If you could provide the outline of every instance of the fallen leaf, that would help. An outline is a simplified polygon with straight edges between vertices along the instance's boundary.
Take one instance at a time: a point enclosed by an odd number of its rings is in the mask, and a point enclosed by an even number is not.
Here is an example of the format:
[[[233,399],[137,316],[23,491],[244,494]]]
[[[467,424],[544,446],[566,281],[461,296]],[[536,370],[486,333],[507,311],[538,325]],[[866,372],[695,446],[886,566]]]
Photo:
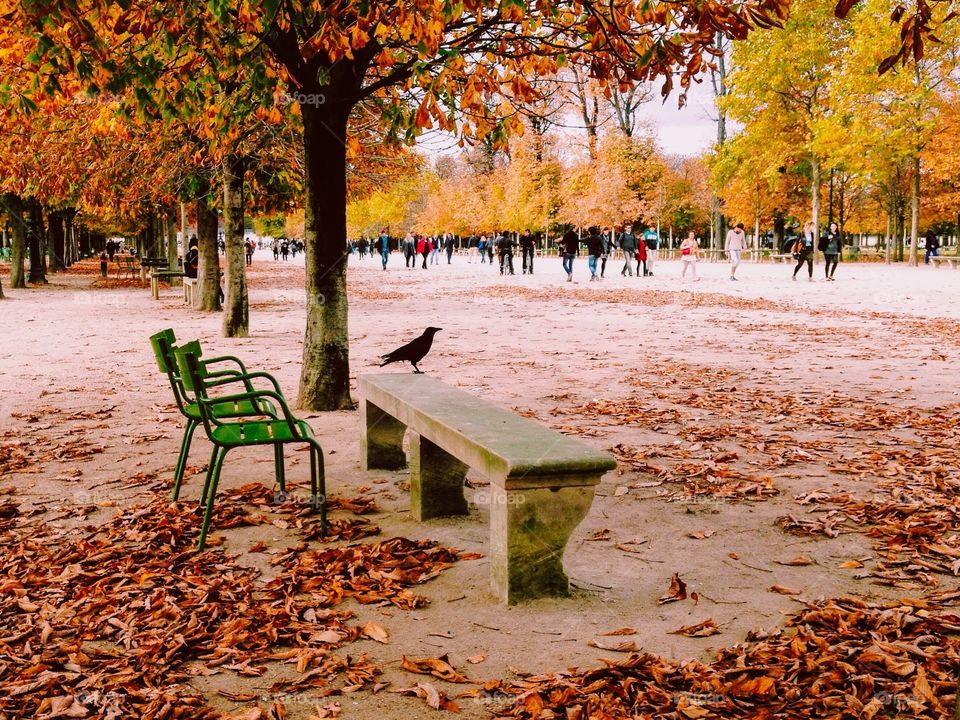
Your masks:
[[[686,590],[686,584],[682,581],[677,573],[673,573],[671,580],[670,585],[666,594],[660,597],[657,601],[659,605],[686,599],[687,595]]]
[[[770,587],[769,591],[785,595],[798,595],[802,592],[799,590],[775,584]]]

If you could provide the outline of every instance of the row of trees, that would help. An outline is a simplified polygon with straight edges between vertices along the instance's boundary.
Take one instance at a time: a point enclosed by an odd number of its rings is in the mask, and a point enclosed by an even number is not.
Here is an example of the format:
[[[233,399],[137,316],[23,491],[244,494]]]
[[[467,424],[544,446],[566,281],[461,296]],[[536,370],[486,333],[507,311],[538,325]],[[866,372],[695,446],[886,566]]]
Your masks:
[[[833,0],[793,0],[790,17],[782,30],[756,33],[733,45],[730,74],[720,108],[744,128],[711,154],[714,187],[725,202],[725,212],[757,226],[772,224],[788,215],[825,224],[828,201],[836,221],[848,230],[883,234],[889,258],[904,259],[904,238],[909,239],[909,262],[915,265],[918,237],[925,228],[954,226],[960,206],[958,72],[960,65],[960,25],[944,23],[936,35],[941,42],[919,42],[914,60],[903,66],[884,60],[895,57],[903,40],[898,26],[887,22],[892,7],[884,0],[866,0],[853,6],[847,19],[837,19]],[[943,19],[948,9],[933,6],[934,18]]]
[[[411,230],[428,233],[447,232],[464,235],[501,230],[557,233],[562,225],[616,227],[627,221],[644,221],[663,228],[665,234],[707,225],[710,210],[709,171],[699,158],[674,158],[663,156],[650,135],[628,136],[614,130],[595,139],[594,158],[571,156],[559,134],[535,135],[529,132],[512,143],[509,152],[476,151],[459,156],[444,156],[429,164],[425,162],[391,185],[352,201],[348,207],[348,225],[351,237],[375,235],[383,227],[396,234]]]
[[[147,243],[169,236],[186,203],[191,204],[201,245],[201,309],[217,308],[216,210],[223,214],[226,245],[225,335],[246,335],[248,315],[242,244],[244,214],[303,208],[307,298],[324,297],[324,303],[308,302],[299,405],[312,410],[350,407],[345,250],[348,197],[366,197],[390,176],[434,185],[418,216],[430,224],[456,223],[457,197],[446,192],[460,177],[484,177],[474,188],[488,212],[483,222],[512,225],[511,211],[530,217],[608,224],[633,215],[666,218],[685,204],[671,198],[693,193],[698,172],[662,158],[644,137],[636,137],[632,109],[655,78],[666,95],[677,85],[684,89],[715,62],[725,38],[745,39],[753,28],[781,25],[787,16],[788,0],[683,0],[667,3],[627,0],[534,3],[473,0],[469,3],[372,3],[349,0],[340,3],[118,0],[24,0],[5,4],[0,42],[0,191],[7,193],[11,228],[25,224],[16,207],[36,208],[58,244],[60,212],[89,230],[140,232]],[[471,150],[476,167],[438,167],[418,174],[402,146],[430,127],[449,133]],[[568,84],[588,134],[586,162],[552,151],[547,136],[556,110],[557,82]],[[609,102],[621,136],[604,137],[600,98]],[[917,44],[929,35],[930,17],[918,17],[909,38],[918,60]],[[516,145],[509,164],[496,161],[509,136],[530,138]],[[22,267],[25,244],[14,232],[18,267]],[[690,202],[689,212],[702,212],[701,204]]]

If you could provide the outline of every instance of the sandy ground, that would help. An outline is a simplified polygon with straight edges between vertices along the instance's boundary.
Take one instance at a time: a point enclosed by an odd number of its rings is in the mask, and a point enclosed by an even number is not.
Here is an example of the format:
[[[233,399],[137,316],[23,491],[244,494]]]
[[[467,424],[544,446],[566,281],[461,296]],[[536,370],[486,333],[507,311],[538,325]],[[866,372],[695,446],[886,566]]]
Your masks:
[[[395,688],[424,679],[398,669],[402,656],[448,658],[471,679],[482,680],[594,665],[599,657],[623,657],[587,643],[630,640],[639,648],[672,658],[710,657],[713,648],[739,643],[750,629],[775,627],[801,600],[850,595],[878,600],[957,586],[945,575],[891,582],[870,573],[877,559],[870,537],[849,523],[834,537],[785,533],[783,517],[816,522],[825,512],[807,500],[816,491],[871,495],[880,476],[872,470],[843,470],[869,449],[919,446],[909,427],[888,420],[901,413],[955,412],[960,400],[960,271],[842,264],[835,283],[825,283],[818,265],[814,283],[791,281],[788,265],[744,265],[733,283],[724,264],[700,263],[701,282],[680,282],[678,262],[661,262],[651,278],[622,278],[615,260],[601,283],[589,283],[585,259],[576,260],[576,282],[566,283],[556,258],[538,259],[534,276],[501,277],[493,268],[455,256],[452,264],[408,271],[395,253],[386,273],[375,259],[350,261],[352,373],[378,372],[376,357],[434,325],[444,328],[421,368],[432,375],[617,454],[621,469],[604,477],[590,512],[568,546],[565,563],[575,588],[572,596],[505,608],[489,592],[487,559],[462,561],[419,589],[432,603],[412,611],[349,604],[361,624],[372,619],[390,632],[388,645],[360,639],[350,651],[368,653]],[[171,326],[181,340],[200,338],[208,355],[233,354],[277,376],[288,397],[296,396],[304,326],[302,263],[277,264],[261,250],[251,270],[251,337],[237,340],[220,338],[220,316],[199,314],[182,304],[179,289],[163,289],[160,301],[151,301],[147,287],[91,287],[90,275],[54,275],[47,287],[13,291],[0,304],[0,432],[49,449],[44,462],[1,479],[16,486],[16,499],[53,513],[73,503],[100,504],[90,523],[168,487],[182,428],[147,342],[152,333]],[[473,503],[469,517],[417,523],[409,514],[405,473],[362,472],[356,411],[308,415],[326,454],[328,489],[334,494],[374,497],[382,537],[430,538],[453,547],[484,554],[488,537],[487,507]],[[416,698],[361,692],[340,698],[344,718],[421,717],[435,713]],[[270,525],[218,531],[225,549],[268,574],[275,571],[249,545],[290,546],[294,540],[280,528]],[[220,487],[273,482],[270,454],[253,450],[228,457]],[[262,691],[263,681],[224,674],[193,681],[224,712],[244,707],[214,694],[217,689]],[[208,446],[201,438],[195,445],[183,502],[198,497]],[[657,605],[676,572],[700,600]],[[669,632],[711,618],[722,631],[711,638],[689,638]],[[314,699],[307,693],[283,698],[292,719],[309,717]],[[489,700],[459,700],[463,717],[490,717]],[[294,456],[287,478],[305,484],[307,463]],[[470,475],[468,497],[483,497],[483,478]],[[601,637],[622,626],[637,629],[631,637]],[[157,476],[158,483],[127,483],[128,478]],[[464,688],[436,681],[452,696]],[[802,555],[810,563],[786,565]]]

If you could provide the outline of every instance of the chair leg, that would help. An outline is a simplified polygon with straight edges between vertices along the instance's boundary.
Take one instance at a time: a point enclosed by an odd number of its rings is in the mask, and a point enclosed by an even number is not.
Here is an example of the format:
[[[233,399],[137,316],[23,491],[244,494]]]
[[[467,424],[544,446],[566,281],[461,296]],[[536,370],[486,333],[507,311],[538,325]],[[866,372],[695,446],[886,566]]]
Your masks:
[[[275,477],[280,489],[281,493],[285,493],[285,473],[282,443],[274,443],[275,467]]]
[[[175,472],[174,485],[172,495],[172,501],[178,500],[179,493],[186,466],[192,438],[198,424],[194,420],[189,419],[185,431]]]
[[[203,507],[206,502],[208,490],[214,466],[218,457],[220,448],[214,444],[211,454],[200,500],[200,506]]]
[[[318,444],[310,443],[311,469],[311,510],[315,512],[319,509],[321,530],[325,533],[327,524],[326,513],[325,471],[322,450]]]
[[[208,474],[208,487],[206,489],[206,505],[197,550],[201,552],[204,548],[212,515],[216,492],[223,461],[228,450],[227,448],[215,448],[215,461]]]

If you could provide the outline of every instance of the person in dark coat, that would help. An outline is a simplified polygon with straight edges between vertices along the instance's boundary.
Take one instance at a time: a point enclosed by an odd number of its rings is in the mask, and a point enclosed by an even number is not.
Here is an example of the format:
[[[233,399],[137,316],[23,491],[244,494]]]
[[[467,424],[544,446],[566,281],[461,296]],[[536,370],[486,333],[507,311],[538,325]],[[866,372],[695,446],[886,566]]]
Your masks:
[[[591,273],[590,282],[597,281],[600,279],[597,273],[597,269],[598,259],[603,255],[604,247],[603,249],[604,242],[597,227],[591,227],[589,234],[585,241],[587,247],[588,257],[588,265]]]
[[[925,264],[930,264],[930,257],[937,257],[940,244],[938,237],[931,229],[925,234]]]
[[[573,262],[578,253],[580,241],[577,233],[571,225],[559,242],[562,254],[562,266],[567,275],[567,281],[572,283],[573,275]]]
[[[627,223],[624,228],[618,239],[618,244],[623,254],[625,263],[620,275],[626,275],[633,276],[633,266],[634,258],[638,248],[638,241],[637,237],[633,232],[632,225]]]
[[[535,240],[529,229],[526,229],[519,239],[519,243],[522,255],[522,274],[533,274],[533,262],[535,250]]]

